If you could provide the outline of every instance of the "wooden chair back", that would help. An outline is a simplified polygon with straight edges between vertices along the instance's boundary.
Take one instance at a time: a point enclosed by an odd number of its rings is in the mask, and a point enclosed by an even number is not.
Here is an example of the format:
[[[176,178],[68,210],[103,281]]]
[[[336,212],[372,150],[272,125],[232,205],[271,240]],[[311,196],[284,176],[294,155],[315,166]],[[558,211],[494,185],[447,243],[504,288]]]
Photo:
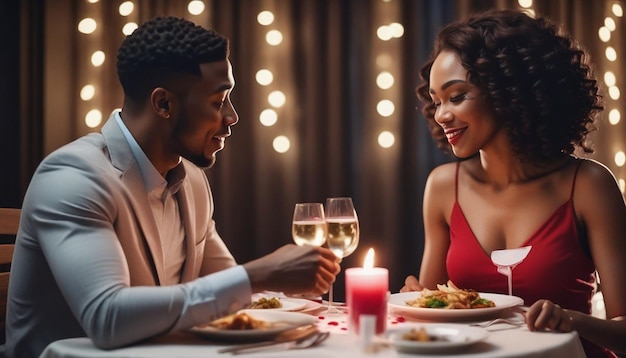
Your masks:
[[[18,230],[21,211],[20,209],[6,208],[0,208],[0,343],[4,343],[5,335],[5,325],[8,287],[10,274],[10,267],[12,260],[16,235]]]

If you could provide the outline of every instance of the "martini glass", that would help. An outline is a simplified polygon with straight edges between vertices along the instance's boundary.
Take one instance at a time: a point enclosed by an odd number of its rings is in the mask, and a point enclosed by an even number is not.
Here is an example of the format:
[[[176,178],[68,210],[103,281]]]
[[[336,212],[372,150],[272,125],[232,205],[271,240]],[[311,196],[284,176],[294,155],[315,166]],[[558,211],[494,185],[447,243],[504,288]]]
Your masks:
[[[520,263],[526,258],[532,247],[533,246],[526,246],[520,248],[512,249],[494,250],[491,254],[491,259],[493,263],[497,266],[497,271],[503,275],[507,276],[508,280],[508,289],[509,295],[512,295],[512,270]]]

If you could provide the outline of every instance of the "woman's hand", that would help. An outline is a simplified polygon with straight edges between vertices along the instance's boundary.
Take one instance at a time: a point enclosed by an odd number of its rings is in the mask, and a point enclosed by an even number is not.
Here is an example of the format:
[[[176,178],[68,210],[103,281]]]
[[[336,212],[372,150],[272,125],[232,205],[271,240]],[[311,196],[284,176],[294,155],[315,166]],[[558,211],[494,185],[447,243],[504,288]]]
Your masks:
[[[526,313],[526,320],[527,326],[530,331],[545,330],[550,330],[564,332],[569,332],[573,330],[573,319],[567,310],[563,309],[558,305],[548,300],[539,300],[533,304]]]
[[[400,290],[400,292],[402,292],[421,291],[424,287],[421,285],[416,277],[412,275],[409,275],[405,280],[405,284]]]

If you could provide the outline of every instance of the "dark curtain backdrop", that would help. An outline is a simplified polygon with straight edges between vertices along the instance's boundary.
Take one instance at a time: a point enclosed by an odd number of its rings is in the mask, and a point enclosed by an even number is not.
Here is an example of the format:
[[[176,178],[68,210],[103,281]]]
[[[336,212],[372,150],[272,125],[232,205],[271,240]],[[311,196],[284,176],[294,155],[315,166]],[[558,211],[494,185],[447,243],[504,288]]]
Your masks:
[[[397,292],[407,274],[418,274],[423,246],[422,193],[427,175],[434,166],[452,159],[441,154],[434,146],[418,110],[414,90],[419,82],[418,69],[430,53],[433,36],[442,25],[478,9],[518,7],[516,0],[286,0],[208,0],[206,12],[192,19],[231,38],[231,59],[237,84],[231,96],[241,118],[214,167],[206,171],[214,191],[217,228],[239,262],[246,262],[291,242],[291,219],[295,202],[322,201],[331,196],[352,196],[360,219],[362,241],[356,252],[343,260],[342,267],[361,266],[368,247],[376,249],[376,265],[390,268],[390,291]],[[77,0],[60,0],[52,2],[8,0],[2,3],[0,30],[10,50],[1,56],[2,83],[0,105],[3,109],[1,138],[2,155],[2,206],[18,206],[32,172],[42,156],[90,130],[82,122],[85,106],[76,98],[85,75],[85,48],[99,47],[107,52],[107,61],[96,77],[100,80],[103,96],[97,99],[106,118],[112,109],[121,106],[121,93],[114,70],[115,51],[121,41],[118,1],[101,1],[93,6]],[[597,43],[597,29],[603,18],[605,1],[571,0],[535,0],[535,11],[561,22],[600,57],[603,51]],[[132,18],[137,23],[159,14],[186,16],[186,0],[138,0]],[[259,112],[268,107],[266,97],[271,89],[281,89],[288,97],[284,107],[277,109],[279,122],[270,128],[258,122]],[[76,33],[76,23],[87,14],[103,16],[100,35],[88,39]],[[395,21],[404,25],[404,36],[384,43],[375,36],[377,27]],[[385,91],[376,87],[375,77],[382,68],[395,74],[395,86]],[[383,98],[395,101],[395,114],[385,119],[376,113],[376,103]],[[284,36],[283,44],[272,48],[265,43],[265,32],[271,28],[280,29]],[[264,88],[253,79],[261,67],[274,71],[274,84]],[[292,141],[289,152],[281,154],[272,150],[272,139],[284,134]],[[266,29],[257,23],[256,15],[265,8],[274,12],[276,22]],[[385,129],[395,135],[395,145],[384,150],[377,143],[378,133]],[[336,299],[344,300],[343,272],[335,285]],[[387,54],[386,61],[381,60],[380,54]],[[15,88],[19,88],[20,107]]]
[[[42,128],[43,120],[43,51],[44,45],[43,26],[44,0],[0,0],[0,38],[4,39],[0,55],[0,207],[20,207],[24,191],[32,173],[43,156]]]

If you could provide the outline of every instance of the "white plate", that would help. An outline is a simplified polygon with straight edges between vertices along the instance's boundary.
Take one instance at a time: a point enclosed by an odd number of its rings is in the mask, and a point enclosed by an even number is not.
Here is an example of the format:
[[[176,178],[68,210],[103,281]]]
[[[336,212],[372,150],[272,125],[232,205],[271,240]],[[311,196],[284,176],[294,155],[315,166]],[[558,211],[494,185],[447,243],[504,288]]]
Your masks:
[[[253,318],[274,324],[270,328],[264,329],[240,330],[222,330],[207,326],[197,326],[190,329],[190,331],[211,340],[218,341],[235,341],[239,342],[250,341],[259,341],[271,339],[280,333],[286,330],[310,324],[317,324],[317,317],[301,313],[258,309],[247,309],[239,312],[245,312]]]
[[[421,292],[405,292],[391,295],[389,301],[389,307],[394,310],[401,313],[415,318],[427,320],[451,322],[452,321],[459,321],[478,320],[487,317],[493,316],[508,308],[523,305],[524,301],[521,297],[489,293],[479,293],[480,297],[494,302],[496,307],[467,309],[451,309],[431,308],[413,307],[406,304],[406,301],[414,300],[420,296]]]
[[[406,326],[398,329],[390,330],[388,334],[392,344],[397,351],[409,353],[433,353],[454,350],[471,345],[483,340],[488,336],[488,332],[482,328],[456,324],[434,324],[424,323],[426,324]],[[406,340],[402,339],[402,335],[412,329],[419,329],[420,327],[424,328],[429,336],[434,336],[442,338],[444,340],[439,340],[424,342]]]
[[[280,300],[282,307],[278,308],[257,308],[262,310],[279,311],[298,311],[304,309],[308,302],[308,300],[302,299],[284,297],[263,295],[254,295],[252,298],[252,302],[256,301],[263,297],[269,299],[274,297]]]

